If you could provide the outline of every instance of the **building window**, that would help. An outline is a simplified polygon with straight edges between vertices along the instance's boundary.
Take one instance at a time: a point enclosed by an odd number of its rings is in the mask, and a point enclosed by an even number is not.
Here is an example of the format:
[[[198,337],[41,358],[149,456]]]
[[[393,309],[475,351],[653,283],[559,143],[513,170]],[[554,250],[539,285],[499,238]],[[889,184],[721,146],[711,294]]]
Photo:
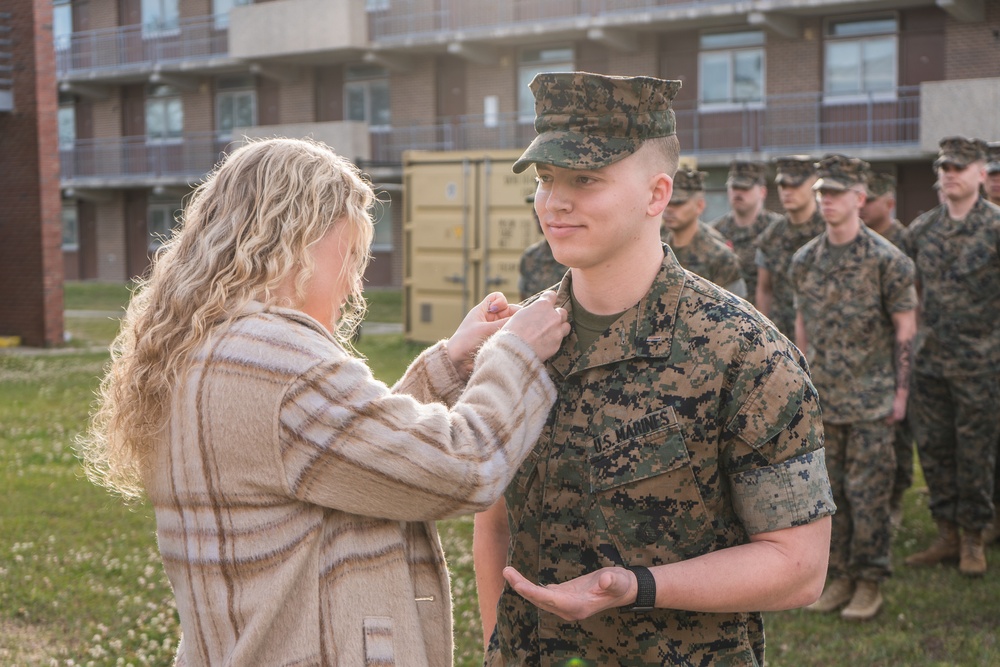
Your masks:
[[[372,245],[372,250],[376,252],[390,252],[393,248],[393,226],[391,208],[391,202],[388,196],[382,195],[373,207],[372,215],[374,223],[374,237]]]
[[[534,105],[535,99],[528,86],[536,75],[543,72],[566,72],[574,70],[574,50],[570,47],[554,47],[550,48],[528,49],[522,51],[519,58],[518,77],[518,121],[524,123],[533,123],[535,116]]]
[[[216,122],[217,130],[227,138],[231,136],[234,129],[252,127],[257,124],[256,109],[256,94],[253,77],[245,76],[218,79],[216,87]]]
[[[828,22],[825,29],[824,92],[826,98],[845,98],[876,95],[881,98],[894,96],[896,87],[897,57],[897,19],[891,17],[876,19]]]
[[[143,32],[147,34],[152,32],[175,31],[179,28],[179,0],[141,0],[141,8]]]
[[[152,253],[159,249],[165,242],[171,238],[178,225],[178,220],[181,213],[181,206],[175,202],[162,202],[160,203],[151,203],[148,208],[148,250]]]
[[[760,31],[746,31],[734,33],[706,34],[700,36],[699,71],[700,107],[763,104],[765,86],[764,75],[764,33]]]
[[[78,213],[76,205],[72,202],[64,201],[62,205],[61,217],[62,219],[62,251],[77,251],[79,248],[79,228]]]
[[[366,12],[388,11],[390,8],[390,0],[366,0],[365,4],[366,8]]]
[[[215,29],[227,29],[229,26],[229,14],[232,8],[238,6],[243,6],[252,4],[252,0],[212,0],[213,17],[213,21]]]
[[[173,87],[166,85],[152,85],[147,92],[145,111],[147,141],[152,142],[176,141],[181,138],[183,131],[183,107],[179,92]]]
[[[61,149],[70,148],[74,145],[76,138],[75,105],[73,97],[65,94],[59,94],[58,121],[58,133],[59,145]]]
[[[387,71],[379,67],[363,66],[347,67],[344,92],[347,120],[365,122],[369,124],[370,129],[387,128],[391,123],[389,92],[389,79]]]
[[[72,34],[72,8],[69,0],[54,0],[53,7],[53,25],[52,23],[54,46],[57,51],[63,51],[69,48]]]

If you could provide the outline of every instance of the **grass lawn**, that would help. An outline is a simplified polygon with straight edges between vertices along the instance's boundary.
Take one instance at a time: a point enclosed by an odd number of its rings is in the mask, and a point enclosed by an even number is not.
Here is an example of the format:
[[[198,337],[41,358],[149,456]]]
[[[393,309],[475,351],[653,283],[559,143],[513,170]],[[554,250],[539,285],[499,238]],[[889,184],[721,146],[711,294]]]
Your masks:
[[[40,666],[59,665],[169,665],[180,633],[174,606],[157,554],[152,513],[147,506],[129,509],[85,480],[72,451],[72,441],[83,428],[107,353],[73,349],[61,354],[0,354],[0,484],[4,494],[0,507],[0,665]],[[992,568],[981,580],[962,578],[954,568],[909,569],[902,566],[902,557],[925,546],[934,533],[922,493],[912,488],[906,498],[905,523],[895,542],[896,575],[885,585],[886,607],[870,624],[850,624],[835,616],[794,611],[767,614],[768,666],[785,667],[808,665],[963,666],[1000,664],[1000,547],[988,550]],[[440,529],[451,571],[455,606],[456,664],[465,667],[481,664],[481,642],[471,555],[471,518],[441,522]],[[379,377],[392,383],[422,346],[407,343],[398,335],[364,335],[358,344]],[[75,336],[97,346],[108,343],[113,327],[80,319],[67,324]],[[105,296],[74,294],[74,310],[112,310],[115,306],[111,296],[103,308],[93,306]],[[376,295],[392,308],[393,296]]]

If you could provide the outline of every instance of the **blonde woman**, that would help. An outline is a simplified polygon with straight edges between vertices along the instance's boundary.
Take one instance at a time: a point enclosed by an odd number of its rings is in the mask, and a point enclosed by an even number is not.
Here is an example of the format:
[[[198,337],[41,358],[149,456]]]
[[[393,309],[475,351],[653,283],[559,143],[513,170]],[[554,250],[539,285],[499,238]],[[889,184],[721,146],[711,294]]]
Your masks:
[[[377,381],[346,343],[363,312],[360,281],[370,255],[372,191],[354,166],[323,145],[293,140],[268,140],[238,148],[191,196],[180,231],[169,241],[130,304],[83,451],[92,478],[131,499],[146,495],[155,508],[159,549],[177,600],[183,634],[176,665],[451,665],[452,625],[448,575],[433,520],[484,509],[497,500],[540,432],[556,394],[542,364],[569,330],[565,310],[553,307],[552,294],[521,310],[496,293],[474,309],[449,341],[436,344],[420,355],[393,389]]]

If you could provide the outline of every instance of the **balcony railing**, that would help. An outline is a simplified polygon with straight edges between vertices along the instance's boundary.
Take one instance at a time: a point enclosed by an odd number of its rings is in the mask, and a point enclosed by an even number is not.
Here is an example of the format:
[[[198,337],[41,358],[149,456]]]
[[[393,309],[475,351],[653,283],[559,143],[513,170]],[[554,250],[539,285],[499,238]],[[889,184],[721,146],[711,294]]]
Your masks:
[[[643,12],[647,13],[659,10],[696,10],[722,4],[732,4],[732,0],[509,0],[502,2],[491,0],[440,0],[437,4],[423,0],[393,0],[386,9],[369,11],[373,41],[390,41],[403,38],[411,40],[422,35],[460,31],[486,30],[557,21],[568,21],[597,17],[611,17],[617,14]],[[647,18],[636,16],[637,21]]]
[[[676,103],[678,136],[683,154],[698,157],[727,156],[739,153],[788,154],[903,149],[919,152],[920,106],[919,87],[898,88],[891,99],[869,98],[848,103],[824,103],[821,93],[772,96],[764,106],[735,108],[723,111],[699,111],[693,103]],[[155,142],[144,137],[80,140],[62,154],[62,179],[67,180],[91,179],[119,182],[145,183],[165,178],[196,180],[213,168],[232,139],[219,133],[198,133],[163,142]],[[399,164],[403,150],[477,150],[520,149],[526,147],[535,135],[533,124],[519,120],[517,113],[486,117],[480,115],[460,116],[447,123],[380,128],[367,133],[372,164]],[[263,126],[262,136],[270,135],[269,127]],[[359,128],[347,128],[347,132],[357,132]]]
[[[77,140],[72,147],[60,147],[61,180],[89,183],[99,186],[103,182],[112,182],[119,186],[126,183],[144,184],[161,181],[194,182],[208,173],[223,156],[232,141],[229,134],[211,132],[185,134],[178,138],[167,140],[153,140],[144,136]]]
[[[166,26],[133,25],[73,33],[56,53],[57,73],[60,78],[80,74],[100,73],[104,74],[133,69],[143,70],[183,61],[194,61],[228,56],[229,45],[227,23],[212,15],[181,20]]]
[[[790,154],[796,152],[811,153],[880,148],[918,148],[920,136],[920,109],[919,86],[898,88],[889,100],[873,96],[848,102],[824,102],[822,92],[768,97],[764,105],[735,107],[727,110],[701,111],[693,101],[675,103],[679,141],[684,155],[704,155],[746,153]],[[527,146],[535,135],[532,123],[520,121],[515,113],[485,119],[482,115],[462,116],[449,123],[404,127],[394,126],[390,132],[373,136],[373,160],[380,162],[398,162],[401,151],[408,149],[444,150],[466,150],[520,148]]]

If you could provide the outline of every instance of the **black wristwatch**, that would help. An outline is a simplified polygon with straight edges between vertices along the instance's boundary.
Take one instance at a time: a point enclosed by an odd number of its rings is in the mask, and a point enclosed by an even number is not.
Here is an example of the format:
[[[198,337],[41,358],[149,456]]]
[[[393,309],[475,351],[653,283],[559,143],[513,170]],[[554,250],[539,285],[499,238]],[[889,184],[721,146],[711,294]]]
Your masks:
[[[636,601],[631,605],[620,608],[627,611],[648,611],[655,608],[656,596],[656,586],[655,579],[648,567],[641,566],[626,567],[626,569],[634,573],[636,577],[638,586]]]

